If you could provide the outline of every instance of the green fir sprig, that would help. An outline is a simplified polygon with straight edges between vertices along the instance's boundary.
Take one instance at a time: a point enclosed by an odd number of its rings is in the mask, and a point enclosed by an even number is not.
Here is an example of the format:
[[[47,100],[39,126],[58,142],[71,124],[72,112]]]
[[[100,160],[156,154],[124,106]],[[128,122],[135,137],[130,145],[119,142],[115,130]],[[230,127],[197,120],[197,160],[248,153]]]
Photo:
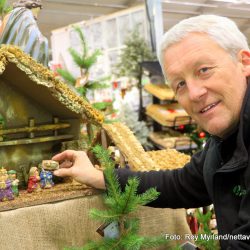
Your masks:
[[[77,33],[80,40],[81,45],[82,49],[81,53],[80,53],[73,48],[69,48],[69,51],[73,59],[77,66],[78,66],[86,71],[88,71],[92,65],[96,63],[98,56],[102,54],[100,50],[98,49],[94,50],[94,52],[90,53],[89,51],[85,37],[80,27],[78,26],[73,26],[73,28]]]
[[[196,244],[206,250],[218,250],[220,249],[218,240],[216,240],[211,237],[211,239],[207,240],[208,239],[203,239],[202,235],[208,235],[206,236],[212,235],[212,232],[210,228],[209,227],[209,222],[211,218],[212,214],[211,211],[209,211],[205,214],[204,214],[198,209],[196,209],[196,216],[200,226],[198,233],[198,240],[197,238]]]
[[[118,222],[119,228],[119,238],[103,238],[103,240],[95,242],[91,241],[81,249],[86,250],[138,250],[142,248],[146,249],[159,246],[163,244],[167,244],[167,241],[164,236],[152,237],[151,238],[138,235],[139,227],[139,219],[131,216],[131,212],[135,212],[139,206],[144,205],[156,199],[159,194],[154,187],[139,195],[137,193],[139,182],[139,178],[129,178],[129,179],[123,192],[121,188],[114,170],[115,164],[110,158],[109,152],[99,145],[97,145],[92,150],[95,155],[104,169],[104,173],[106,181],[107,194],[103,199],[108,209],[104,210],[92,209],[90,213],[91,217],[105,223]]]
[[[84,84],[80,86],[76,86],[78,78],[74,76],[71,72],[66,69],[57,69],[58,74],[64,79],[67,84],[74,86],[79,94],[86,99],[87,92],[90,90],[102,89],[111,86],[107,83],[107,79],[111,78],[104,77],[94,80],[89,80],[89,72],[91,68],[97,61],[98,57],[102,54],[98,48],[92,52],[90,52],[89,48],[82,29],[78,26],[73,26],[73,29],[77,34],[80,41],[81,49],[79,51],[72,47],[68,49],[72,59],[80,71],[80,77],[84,79]]]
[[[64,69],[58,68],[57,71],[63,78],[67,83],[73,86],[75,86],[76,80],[76,79],[69,71]]]

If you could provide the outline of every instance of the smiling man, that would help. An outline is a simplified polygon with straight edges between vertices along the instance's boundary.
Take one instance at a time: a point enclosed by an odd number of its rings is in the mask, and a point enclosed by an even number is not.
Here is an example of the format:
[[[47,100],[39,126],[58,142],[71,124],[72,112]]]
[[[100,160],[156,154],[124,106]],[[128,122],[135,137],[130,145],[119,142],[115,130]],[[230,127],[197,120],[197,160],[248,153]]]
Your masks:
[[[164,35],[158,55],[162,68],[166,78],[175,92],[179,102],[187,112],[204,130],[208,131],[211,135],[203,150],[192,156],[191,161],[181,169],[169,171],[132,172],[127,169],[117,169],[117,175],[123,188],[129,176],[138,176],[140,180],[139,192],[143,192],[151,187],[156,187],[161,194],[158,199],[149,205],[154,207],[187,208],[199,207],[214,204],[221,246],[222,249],[250,249],[250,241],[248,240],[250,233],[250,168],[249,163],[250,141],[250,93],[248,77],[250,73],[250,54],[246,38],[239,30],[233,21],[227,18],[213,15],[201,15],[184,20],[177,24]],[[59,176],[72,176],[81,182],[105,190],[105,180],[102,172],[94,168],[84,152],[66,151],[53,157],[53,160],[61,161],[61,168],[54,173]],[[236,188],[242,192],[235,192]]]
[[[236,127],[238,122],[241,108],[247,85],[246,82],[246,76],[250,73],[249,68],[249,52],[244,50],[239,51],[234,61],[230,54],[221,47],[207,35],[198,33],[191,33],[181,41],[167,49],[164,55],[164,71],[167,76],[171,86],[175,92],[179,103],[183,106],[189,115],[193,117],[200,126],[211,134],[223,137],[235,127]]]

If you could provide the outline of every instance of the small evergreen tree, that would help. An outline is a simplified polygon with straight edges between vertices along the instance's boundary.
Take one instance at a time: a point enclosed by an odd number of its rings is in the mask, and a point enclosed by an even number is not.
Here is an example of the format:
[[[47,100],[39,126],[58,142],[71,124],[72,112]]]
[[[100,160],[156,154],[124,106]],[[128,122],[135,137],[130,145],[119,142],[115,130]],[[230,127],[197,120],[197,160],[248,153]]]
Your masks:
[[[114,73],[119,77],[125,76],[130,77],[132,77],[138,80],[138,82],[139,82],[141,74],[141,69],[140,65],[143,61],[147,61],[154,60],[157,58],[155,56],[152,52],[150,48],[144,39],[140,34],[138,30],[139,29],[134,29],[126,39],[125,41],[125,45],[124,49],[122,49],[119,61],[115,66]]]
[[[196,241],[197,245],[201,247],[206,250],[218,250],[220,249],[218,241],[212,238],[208,240],[203,238],[202,235],[211,236],[212,234],[212,233],[209,227],[209,222],[211,218],[212,214],[211,211],[209,211],[205,214],[204,214],[198,209],[196,209],[196,216],[200,226],[198,233],[198,240]]]
[[[142,111],[143,107],[142,92],[142,87],[141,78],[142,72],[141,67],[141,63],[145,61],[149,61],[156,60],[156,57],[144,39],[140,34],[136,27],[130,34],[125,41],[125,45],[124,49],[122,49],[119,61],[115,66],[114,70],[114,74],[119,77],[127,76],[125,77],[135,78],[137,82],[137,86],[139,90],[139,120],[142,120]]]
[[[143,247],[148,248],[155,247],[167,243],[166,239],[162,236],[149,238],[149,237],[138,236],[139,222],[138,218],[131,217],[130,213],[137,210],[138,206],[146,204],[156,199],[159,194],[153,187],[140,195],[137,194],[137,189],[140,181],[136,178],[131,178],[129,179],[124,191],[122,191],[120,185],[114,172],[114,162],[110,159],[109,152],[98,145],[93,148],[94,154],[98,159],[102,167],[104,167],[104,173],[106,178],[107,188],[107,194],[104,200],[108,210],[102,210],[92,209],[90,213],[92,218],[108,224],[114,222],[118,223],[119,227],[119,236],[115,238],[103,238],[103,240],[95,242],[93,241],[90,242],[81,249],[86,250],[112,250],[138,250]]]
[[[69,48],[69,52],[75,64],[79,67],[80,73],[80,77],[75,77],[71,72],[66,69],[57,69],[57,71],[62,78],[70,85],[74,87],[81,96],[86,99],[87,91],[92,90],[100,89],[109,87],[110,86],[106,83],[109,77],[103,77],[97,80],[89,80],[89,73],[91,68],[96,62],[101,53],[99,49],[94,50],[92,53],[90,52],[84,35],[82,29],[78,26],[73,26],[74,31],[76,32],[79,38],[81,47],[81,51],[79,52],[73,48]],[[98,107],[98,104],[96,104],[97,109],[100,105],[102,108],[107,106],[105,105],[110,105],[110,103],[101,102]]]

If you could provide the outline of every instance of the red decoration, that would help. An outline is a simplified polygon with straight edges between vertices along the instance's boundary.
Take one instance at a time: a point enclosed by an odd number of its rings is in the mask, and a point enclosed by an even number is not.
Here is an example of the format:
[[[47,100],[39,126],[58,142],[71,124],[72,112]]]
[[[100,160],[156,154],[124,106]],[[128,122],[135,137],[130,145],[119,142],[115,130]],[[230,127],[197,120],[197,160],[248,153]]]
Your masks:
[[[54,75],[54,76],[58,76],[60,74],[57,73],[57,69],[61,69],[62,67],[63,66],[59,63],[52,63],[54,62],[50,63],[50,65],[49,66],[52,71],[53,71]]]
[[[192,215],[189,223],[190,229],[192,233],[193,234],[197,234],[198,232],[198,223],[197,218],[194,218],[196,217]]]
[[[199,134],[199,138],[205,138],[206,137],[206,133],[204,132],[200,132]]]
[[[172,113],[176,113],[176,110],[172,109],[167,109],[168,112]]]
[[[185,126],[183,125],[179,125],[178,128],[180,130],[184,130]]]
[[[117,89],[119,84],[117,81],[114,81],[113,84],[113,89]]]

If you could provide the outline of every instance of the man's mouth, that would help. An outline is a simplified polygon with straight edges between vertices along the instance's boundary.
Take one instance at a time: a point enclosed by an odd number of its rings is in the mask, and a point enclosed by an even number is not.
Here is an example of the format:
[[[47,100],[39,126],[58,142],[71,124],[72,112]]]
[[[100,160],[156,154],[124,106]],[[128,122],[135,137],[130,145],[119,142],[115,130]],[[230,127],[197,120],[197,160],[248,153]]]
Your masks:
[[[207,106],[199,112],[202,113],[204,113],[218,105],[219,101],[215,103],[213,103]]]

